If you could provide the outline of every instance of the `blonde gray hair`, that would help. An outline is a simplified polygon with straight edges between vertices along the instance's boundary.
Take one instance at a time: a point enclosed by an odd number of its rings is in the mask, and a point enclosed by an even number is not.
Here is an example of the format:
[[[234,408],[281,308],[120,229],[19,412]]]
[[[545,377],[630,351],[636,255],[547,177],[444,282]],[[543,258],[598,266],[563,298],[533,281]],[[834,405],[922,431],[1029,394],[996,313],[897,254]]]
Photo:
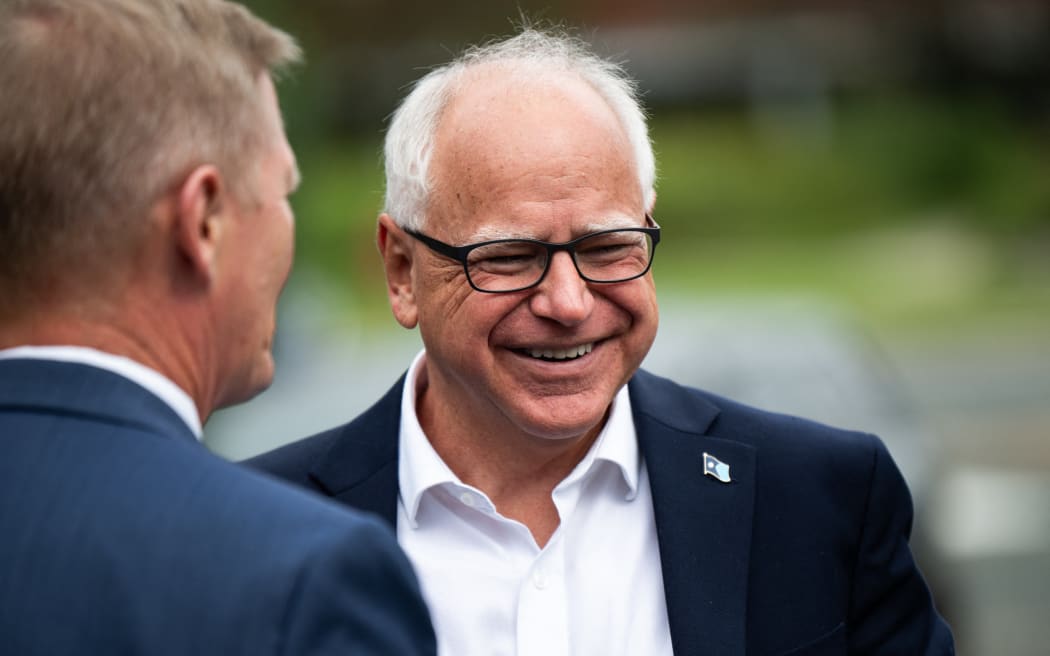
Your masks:
[[[617,116],[632,148],[639,186],[647,210],[655,200],[655,161],[649,136],[645,113],[639,100],[637,88],[621,66],[595,54],[586,43],[565,33],[526,26],[517,35],[470,49],[450,63],[433,70],[417,81],[393,115],[385,138],[384,157],[386,183],[385,210],[400,227],[423,229],[432,183],[429,171],[436,131],[443,112],[472,72],[482,66],[497,64],[510,73],[564,73],[576,75],[600,94]]]
[[[2,0],[0,12],[0,294],[47,284],[47,279],[70,275],[69,266],[91,273],[133,253],[153,203],[198,164],[216,164],[235,193],[242,193],[250,183],[245,173],[261,144],[263,122],[258,83],[261,74],[274,74],[301,56],[293,38],[261,21],[242,6],[222,0]]]

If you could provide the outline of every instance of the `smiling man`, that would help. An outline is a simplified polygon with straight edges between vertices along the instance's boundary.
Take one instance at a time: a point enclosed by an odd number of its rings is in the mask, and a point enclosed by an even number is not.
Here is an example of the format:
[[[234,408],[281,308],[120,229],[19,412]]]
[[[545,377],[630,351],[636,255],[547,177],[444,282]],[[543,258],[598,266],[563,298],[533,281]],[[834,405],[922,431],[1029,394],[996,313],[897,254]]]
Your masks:
[[[569,38],[528,29],[510,39],[476,49],[421,79],[395,114],[386,139],[387,201],[377,229],[393,314],[403,327],[419,329],[425,347],[390,393],[353,422],[253,459],[252,464],[353,506],[377,512],[392,524],[419,573],[444,654],[866,654],[950,654],[953,643],[908,550],[912,506],[904,482],[879,439],[756,410],[638,371],[657,331],[658,315],[651,265],[662,232],[653,220],[655,167],[643,112],[624,72]]]

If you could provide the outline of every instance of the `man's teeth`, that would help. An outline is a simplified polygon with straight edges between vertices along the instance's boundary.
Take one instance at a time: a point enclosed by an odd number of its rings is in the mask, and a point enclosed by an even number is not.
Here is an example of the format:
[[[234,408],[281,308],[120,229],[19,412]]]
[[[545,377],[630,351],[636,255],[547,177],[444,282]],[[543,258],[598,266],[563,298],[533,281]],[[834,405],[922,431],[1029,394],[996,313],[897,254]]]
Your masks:
[[[594,343],[588,343],[566,349],[525,349],[525,352],[532,357],[537,358],[559,360],[573,359],[590,353],[594,347]]]

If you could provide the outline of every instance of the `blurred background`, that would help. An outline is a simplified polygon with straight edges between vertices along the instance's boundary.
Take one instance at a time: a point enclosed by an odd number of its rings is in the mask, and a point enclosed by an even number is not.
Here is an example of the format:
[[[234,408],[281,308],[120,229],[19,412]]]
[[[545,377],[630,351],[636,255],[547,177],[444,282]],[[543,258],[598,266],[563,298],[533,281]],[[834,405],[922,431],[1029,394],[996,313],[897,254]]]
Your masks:
[[[413,80],[470,44],[509,34],[522,17],[566,26],[627,67],[644,92],[660,172],[655,216],[665,231],[654,266],[661,305],[661,330],[646,364],[653,371],[764,407],[881,434],[909,479],[917,506],[915,549],[965,655],[1025,656],[1050,654],[1050,277],[1050,4],[1043,0],[792,0],[598,0],[394,2],[375,0],[246,0],[251,9],[300,38],[308,62],[280,87],[290,137],[305,179],[293,202],[299,220],[297,266],[281,302],[277,382],[252,403],[217,414],[207,425],[208,443],[218,453],[236,460],[347,420],[370,405],[396,380],[420,346],[418,335],[400,328],[389,314],[373,232],[384,189],[379,154],[386,119]]]

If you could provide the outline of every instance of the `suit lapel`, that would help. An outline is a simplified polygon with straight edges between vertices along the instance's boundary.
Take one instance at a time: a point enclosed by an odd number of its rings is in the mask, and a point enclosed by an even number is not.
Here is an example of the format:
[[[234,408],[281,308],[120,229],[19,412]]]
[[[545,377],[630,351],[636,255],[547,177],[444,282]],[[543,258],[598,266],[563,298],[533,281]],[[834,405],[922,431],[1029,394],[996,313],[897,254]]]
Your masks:
[[[321,455],[310,469],[310,478],[328,495],[350,506],[378,514],[396,529],[398,490],[398,443],[402,389],[405,378],[403,377],[374,405],[350,423],[338,429],[330,448]]]
[[[675,654],[711,653],[726,656],[744,656],[745,648],[748,573],[754,496],[756,452],[752,446],[706,435],[720,410],[698,393],[642,371],[629,384],[637,434],[650,479],[671,634]],[[731,482],[725,483],[703,472],[705,452],[728,465]]]

